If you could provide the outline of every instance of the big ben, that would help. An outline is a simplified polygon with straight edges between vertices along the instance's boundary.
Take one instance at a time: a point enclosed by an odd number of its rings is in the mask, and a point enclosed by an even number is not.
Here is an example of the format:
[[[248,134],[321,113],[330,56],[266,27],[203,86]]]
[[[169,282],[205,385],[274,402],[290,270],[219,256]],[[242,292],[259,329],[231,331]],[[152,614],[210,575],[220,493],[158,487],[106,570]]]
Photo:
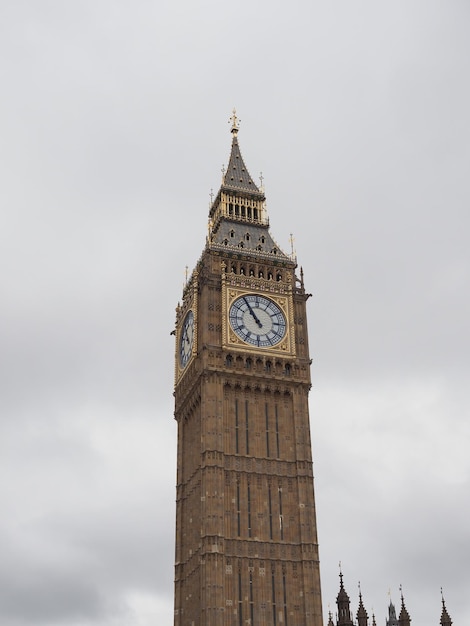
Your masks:
[[[175,416],[178,426],[174,626],[322,626],[322,616],[319,563],[308,401],[311,386],[306,307],[308,297],[294,257],[283,252],[270,233],[264,191],[253,182],[243,160],[238,143],[239,122],[234,111],[231,121],[232,144],[229,162],[219,190],[210,207],[208,236],[202,255],[187,282],[176,311],[175,390]]]

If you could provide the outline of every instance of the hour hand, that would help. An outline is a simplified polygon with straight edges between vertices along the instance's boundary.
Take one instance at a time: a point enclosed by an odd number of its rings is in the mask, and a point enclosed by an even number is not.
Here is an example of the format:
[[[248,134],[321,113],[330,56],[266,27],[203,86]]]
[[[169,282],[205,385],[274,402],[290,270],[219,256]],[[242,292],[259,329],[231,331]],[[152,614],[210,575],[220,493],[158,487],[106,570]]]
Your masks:
[[[262,324],[258,317],[256,315],[251,306],[246,298],[244,298],[244,300],[248,308],[250,313],[254,319],[259,328],[263,327],[262,326]]]

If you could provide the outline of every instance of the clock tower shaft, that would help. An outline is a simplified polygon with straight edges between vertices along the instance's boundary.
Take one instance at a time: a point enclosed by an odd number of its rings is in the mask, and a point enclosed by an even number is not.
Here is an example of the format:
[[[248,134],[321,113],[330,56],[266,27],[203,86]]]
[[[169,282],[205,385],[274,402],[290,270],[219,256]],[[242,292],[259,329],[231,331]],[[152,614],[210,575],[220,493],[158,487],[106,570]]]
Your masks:
[[[252,182],[241,156],[237,139],[238,125],[234,115],[232,129],[233,138],[229,166],[210,211],[210,231],[204,251],[185,288],[176,315],[175,410],[178,433],[175,572],[175,626],[270,626],[322,626],[319,561],[309,420],[308,396],[311,384],[306,309],[308,295],[296,274],[296,260],[283,253],[270,235],[263,192]]]

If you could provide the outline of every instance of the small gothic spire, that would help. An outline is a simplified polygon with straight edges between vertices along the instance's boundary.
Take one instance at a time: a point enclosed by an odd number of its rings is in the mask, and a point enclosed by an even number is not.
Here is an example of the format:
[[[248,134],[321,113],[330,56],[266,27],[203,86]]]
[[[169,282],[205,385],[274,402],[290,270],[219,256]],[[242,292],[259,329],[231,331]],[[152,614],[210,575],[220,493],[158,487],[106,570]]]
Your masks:
[[[351,613],[350,608],[350,600],[348,595],[344,588],[343,581],[343,576],[340,563],[339,565],[340,569],[339,578],[340,576],[340,589],[337,596],[337,601],[338,615],[337,626],[353,626],[353,622]]]
[[[356,616],[357,620],[357,626],[368,626],[368,615],[366,610],[363,604],[360,582],[358,583],[359,593],[359,605]]]
[[[390,589],[388,593],[389,599],[388,614],[388,618],[386,621],[386,626],[398,626],[398,620],[396,614],[396,610],[394,605],[392,602]]]
[[[411,620],[411,619],[407,610],[405,606],[403,593],[402,588],[400,584],[401,602],[401,608],[399,617],[398,622],[398,626],[410,626]]]
[[[442,610],[442,612],[440,622],[441,626],[452,626],[452,621],[449,615],[448,614],[446,607],[442,588],[441,588]]]

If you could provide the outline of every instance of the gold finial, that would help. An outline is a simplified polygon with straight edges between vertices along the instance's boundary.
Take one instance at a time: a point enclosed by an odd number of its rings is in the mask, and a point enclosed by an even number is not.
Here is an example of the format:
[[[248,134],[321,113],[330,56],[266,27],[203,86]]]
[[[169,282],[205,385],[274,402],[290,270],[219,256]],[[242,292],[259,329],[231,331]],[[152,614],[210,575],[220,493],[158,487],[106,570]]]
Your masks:
[[[236,113],[236,109],[234,108],[232,112],[232,116],[230,117],[229,121],[232,125],[231,130],[232,134],[236,135],[238,133],[240,121],[242,121],[237,117]]]

